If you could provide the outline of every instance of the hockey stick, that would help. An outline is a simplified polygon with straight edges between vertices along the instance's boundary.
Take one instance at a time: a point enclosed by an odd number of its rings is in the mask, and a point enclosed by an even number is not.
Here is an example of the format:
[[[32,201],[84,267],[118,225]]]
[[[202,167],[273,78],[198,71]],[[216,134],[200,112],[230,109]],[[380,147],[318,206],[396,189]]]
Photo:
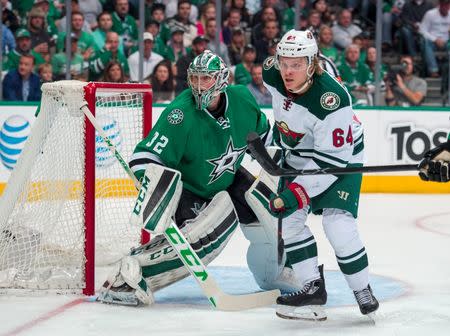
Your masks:
[[[280,167],[269,155],[262,141],[257,133],[252,132],[247,135],[247,142],[248,148],[253,156],[265,171],[266,171],[273,176],[283,176],[288,177],[288,176],[311,175],[324,175],[328,174],[337,175],[349,174],[368,173],[387,172],[410,171],[414,171],[419,170],[418,164],[390,165],[357,167],[344,167],[313,169],[306,170],[288,169]]]
[[[197,254],[176,225],[172,222],[163,234],[174,249],[185,266],[197,282],[205,295],[213,306],[219,310],[230,311],[236,311],[267,306],[275,303],[276,299],[280,294],[280,290],[275,290],[239,295],[231,295],[222,291],[206,268]],[[133,181],[136,187],[140,189],[140,184],[133,172],[92,114],[87,105],[83,105],[81,109],[97,131],[127,173]]]

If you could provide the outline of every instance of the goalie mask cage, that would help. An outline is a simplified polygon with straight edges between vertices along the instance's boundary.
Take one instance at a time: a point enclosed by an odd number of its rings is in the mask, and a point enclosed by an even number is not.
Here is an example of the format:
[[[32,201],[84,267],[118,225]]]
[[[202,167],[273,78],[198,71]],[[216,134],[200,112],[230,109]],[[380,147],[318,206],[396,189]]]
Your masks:
[[[41,107],[30,136],[1,198],[0,213],[0,291],[33,290],[53,290],[57,292],[94,294],[95,288],[94,279],[95,265],[105,265],[116,261],[129,252],[130,248],[139,244],[141,237],[140,229],[129,224],[129,218],[137,193],[132,182],[79,107],[86,104],[124,159],[128,160],[135,146],[151,129],[151,86],[146,84],[88,83],[76,81],[61,81],[43,85]]]

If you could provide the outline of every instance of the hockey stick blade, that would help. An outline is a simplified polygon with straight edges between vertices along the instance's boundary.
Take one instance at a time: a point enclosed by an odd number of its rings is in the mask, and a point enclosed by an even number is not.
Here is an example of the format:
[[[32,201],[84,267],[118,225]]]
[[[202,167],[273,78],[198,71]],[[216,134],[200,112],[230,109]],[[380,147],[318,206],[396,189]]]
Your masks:
[[[304,170],[288,169],[278,166],[268,153],[262,141],[256,132],[248,133],[247,140],[248,148],[253,156],[265,171],[266,171],[273,176],[283,176],[287,177],[291,176],[308,175],[324,175],[328,174],[337,175],[350,174],[371,173],[388,172],[411,171],[415,171],[419,170],[418,164],[391,165],[352,167],[343,167],[314,169]]]

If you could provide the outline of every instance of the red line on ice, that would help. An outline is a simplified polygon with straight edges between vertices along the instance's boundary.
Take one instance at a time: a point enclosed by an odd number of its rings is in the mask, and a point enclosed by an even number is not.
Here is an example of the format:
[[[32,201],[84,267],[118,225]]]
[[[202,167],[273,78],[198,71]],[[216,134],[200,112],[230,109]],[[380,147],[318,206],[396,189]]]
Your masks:
[[[428,227],[426,221],[427,220],[431,218],[446,215],[450,216],[450,212],[445,212],[447,213],[441,213],[429,215],[420,218],[416,220],[415,221],[415,225],[419,228],[426,231],[445,236],[449,237],[450,235],[449,233],[444,232]]]
[[[56,316],[77,305],[81,303],[86,302],[86,298],[80,298],[75,300],[74,300],[65,304],[64,305],[44,314],[39,317],[20,326],[2,335],[3,336],[14,336],[19,334],[34,327],[42,322],[44,322]]]

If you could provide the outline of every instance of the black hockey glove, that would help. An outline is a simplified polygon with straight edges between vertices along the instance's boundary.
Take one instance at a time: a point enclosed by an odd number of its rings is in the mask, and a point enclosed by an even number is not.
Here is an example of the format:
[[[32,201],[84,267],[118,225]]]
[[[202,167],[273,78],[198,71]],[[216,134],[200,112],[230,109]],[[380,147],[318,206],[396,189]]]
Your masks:
[[[450,139],[446,142],[441,144],[435,148],[425,153],[424,158],[419,165],[420,170],[419,175],[421,179],[425,181],[446,182],[450,180],[449,172],[450,158]]]

